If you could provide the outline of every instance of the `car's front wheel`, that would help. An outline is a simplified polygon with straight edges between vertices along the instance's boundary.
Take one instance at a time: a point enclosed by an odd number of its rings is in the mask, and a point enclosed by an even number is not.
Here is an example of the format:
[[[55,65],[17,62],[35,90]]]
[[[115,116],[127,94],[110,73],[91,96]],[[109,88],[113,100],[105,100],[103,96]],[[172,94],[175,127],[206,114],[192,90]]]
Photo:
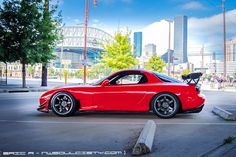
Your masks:
[[[73,115],[76,111],[77,109],[77,105],[75,100],[73,96],[70,94],[66,92],[59,92],[55,94],[54,94],[51,100],[51,108],[53,112],[57,115],[62,116],[69,116]]]
[[[163,118],[171,118],[175,116],[179,110],[180,108],[180,104],[178,98],[174,95],[170,93],[159,93],[161,94],[157,94],[153,99],[151,103],[152,109],[153,111],[158,117]]]

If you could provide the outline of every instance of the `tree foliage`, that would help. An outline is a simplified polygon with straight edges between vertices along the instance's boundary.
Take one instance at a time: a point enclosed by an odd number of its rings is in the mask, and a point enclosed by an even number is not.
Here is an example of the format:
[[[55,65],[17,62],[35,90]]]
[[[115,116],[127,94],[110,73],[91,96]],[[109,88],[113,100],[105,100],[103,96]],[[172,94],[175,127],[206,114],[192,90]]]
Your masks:
[[[102,77],[107,76],[111,73],[112,69],[106,66],[104,66],[106,65],[102,63],[99,63],[95,64],[92,66],[91,73],[93,73],[94,78],[95,78],[97,79]]]
[[[187,75],[192,72],[188,69],[186,69],[182,71],[181,74],[182,75]]]
[[[117,32],[114,37],[114,40],[112,41],[107,41],[107,42],[103,47],[105,51],[103,55],[102,56],[101,62],[105,64],[107,66],[113,69],[112,70],[112,71],[116,71],[118,70],[130,68],[134,67],[137,63],[138,61],[132,56],[131,47],[132,47],[129,40],[130,33],[126,32],[123,36],[122,32]]]
[[[22,86],[25,87],[26,64],[42,63],[46,63],[53,58],[53,49],[58,39],[58,24],[59,20],[52,17],[55,11],[55,7],[53,7],[52,11],[45,13],[44,0],[4,0],[0,8],[0,60],[6,62],[12,62],[18,60],[22,63]]]
[[[43,0],[45,1],[43,10],[42,17],[41,21],[37,27],[40,33],[38,37],[38,52],[41,52],[39,57],[40,59],[39,63],[47,63],[51,60],[55,58],[54,51],[54,49],[57,43],[61,38],[61,30],[60,26],[61,22],[61,17],[60,12],[58,16],[54,16],[56,12],[57,8],[57,5],[49,5],[49,0]],[[49,9],[50,6],[50,11]]]
[[[146,65],[145,66],[146,69],[151,70],[158,72],[161,72],[159,73],[163,72],[163,68],[164,68],[166,64],[165,63],[161,58],[161,57],[156,55],[155,53],[148,61]]]
[[[34,65],[28,65],[28,72],[31,78],[33,78],[34,77],[35,69]]]

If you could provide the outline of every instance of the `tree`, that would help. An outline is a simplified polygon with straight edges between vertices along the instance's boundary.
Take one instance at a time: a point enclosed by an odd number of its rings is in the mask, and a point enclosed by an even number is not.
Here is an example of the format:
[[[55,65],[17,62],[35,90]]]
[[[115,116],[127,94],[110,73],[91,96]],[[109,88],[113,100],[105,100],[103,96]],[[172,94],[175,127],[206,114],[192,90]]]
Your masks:
[[[56,17],[54,17],[54,15],[57,9],[57,5],[52,5],[51,7],[49,4],[49,0],[45,0],[44,2],[43,15],[42,21],[40,25],[39,26],[40,34],[39,45],[40,43],[39,50],[40,51],[41,51],[43,55],[41,56],[42,70],[42,75],[41,86],[47,86],[47,65],[50,61],[51,60],[55,58],[54,51],[54,49],[58,40],[61,38],[60,33],[61,35],[59,27],[61,22],[61,16],[59,15]],[[49,9],[50,6],[50,10]]]
[[[8,72],[7,63],[10,62],[16,61],[16,59],[12,56],[14,55],[9,55],[10,51],[9,53],[4,47],[8,47],[6,46],[10,44],[9,43],[6,38],[0,38],[0,62],[4,62],[6,66],[6,72],[5,70],[6,76],[6,85],[7,83],[7,76]],[[2,37],[2,32],[0,32],[0,36]],[[1,31],[1,27],[0,29]]]
[[[12,8],[13,2],[9,2],[7,3],[4,1],[2,6],[0,6],[0,61],[5,63],[6,65],[6,85],[7,83],[7,63],[9,62],[13,62],[19,60],[19,59],[15,50],[15,48],[13,48],[12,44],[16,44],[12,38],[15,34],[13,33],[15,32],[8,28],[11,27],[9,28],[13,27],[15,23],[9,23],[8,19],[12,19],[16,18],[17,15],[14,11],[12,14]]]
[[[56,71],[53,67],[49,67],[48,70],[48,75],[51,76],[55,76],[56,75]]]
[[[31,78],[35,77],[34,76],[35,71],[35,67],[32,65],[28,65],[28,72]]]
[[[94,64],[92,67],[91,71],[93,78],[99,79],[98,78],[100,79],[102,77],[107,76],[111,73],[112,69],[106,66],[104,65],[106,64],[100,63],[96,63],[98,64]]]
[[[75,77],[80,78],[84,77],[83,76],[83,73],[82,75],[81,70],[77,70],[75,73]]]
[[[29,64],[33,62],[32,58],[34,58],[33,55],[36,50],[37,44],[37,38],[39,33],[35,26],[38,24],[41,14],[39,10],[41,6],[40,4],[40,0],[20,0],[22,1],[14,0],[4,0],[0,10],[1,22],[0,20],[1,25],[0,29],[3,36],[0,36],[6,40],[10,43],[5,46],[7,47],[0,47],[12,58],[14,55],[14,60],[19,60],[22,65],[22,87],[26,87],[26,80],[25,82],[26,74],[26,64]]]
[[[101,62],[105,64],[107,66],[113,69],[112,70],[112,71],[116,71],[118,70],[130,68],[134,67],[137,63],[138,61],[132,56],[131,47],[132,47],[129,41],[129,37],[130,33],[126,32],[123,36],[122,32],[117,32],[115,35],[114,40],[112,41],[107,41],[107,42],[103,47],[105,51],[103,55],[102,56]]]
[[[185,70],[184,69],[181,73],[181,75],[187,75],[192,72],[188,69]]]
[[[159,73],[163,72],[163,69],[166,64],[165,63],[161,58],[161,57],[156,55],[155,53],[148,61],[146,65],[145,66],[146,69],[151,70],[158,72],[161,72]]]
[[[44,5],[43,0],[4,0],[0,8],[0,35],[1,40],[9,42],[5,46],[3,41],[0,42],[1,52],[3,52],[10,56],[10,57],[15,59],[11,61],[19,60],[22,65],[22,87],[26,87],[26,80],[25,82],[26,74],[26,64],[46,63],[53,58],[52,52],[56,42],[58,38],[57,33],[58,20],[53,20],[52,16],[55,11],[55,9],[51,12],[45,13]],[[1,55],[4,57],[7,55]]]

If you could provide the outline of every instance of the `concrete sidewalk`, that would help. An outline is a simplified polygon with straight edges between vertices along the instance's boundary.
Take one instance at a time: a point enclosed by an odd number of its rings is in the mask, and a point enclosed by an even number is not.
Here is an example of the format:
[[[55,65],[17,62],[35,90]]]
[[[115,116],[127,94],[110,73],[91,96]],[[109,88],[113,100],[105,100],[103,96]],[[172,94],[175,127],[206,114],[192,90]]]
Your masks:
[[[40,87],[34,86],[27,86],[27,88],[22,88],[21,86],[15,85],[0,85],[0,93],[9,93],[24,92],[41,92],[49,90],[55,87],[51,86],[47,87],[42,87],[38,86]]]
[[[69,79],[67,84],[64,83],[64,80],[54,79],[48,79],[48,86],[46,87],[41,87],[41,79],[31,79],[27,78],[26,81],[26,87],[28,88],[22,88],[22,79],[18,78],[8,78],[8,82],[7,85],[4,85],[0,84],[0,93],[15,92],[37,92],[46,91],[53,88],[60,86],[67,85],[78,85],[82,84],[82,80],[80,79]],[[88,80],[87,82],[89,83],[95,80]]]
[[[220,89],[219,90],[216,86],[212,87],[211,88],[210,84],[201,84],[201,90],[206,91],[223,91],[232,92],[236,92],[236,87],[224,87]]]
[[[6,85],[1,85],[0,83],[0,93],[4,93],[19,92],[39,92],[46,91],[48,90],[56,87],[65,85],[63,81],[63,80],[48,79],[48,86],[46,87],[42,87],[41,84],[41,79],[26,79],[26,88],[22,88],[22,80],[19,78],[8,78],[8,84]],[[68,80],[68,84],[80,84],[77,82],[82,82],[79,80]]]

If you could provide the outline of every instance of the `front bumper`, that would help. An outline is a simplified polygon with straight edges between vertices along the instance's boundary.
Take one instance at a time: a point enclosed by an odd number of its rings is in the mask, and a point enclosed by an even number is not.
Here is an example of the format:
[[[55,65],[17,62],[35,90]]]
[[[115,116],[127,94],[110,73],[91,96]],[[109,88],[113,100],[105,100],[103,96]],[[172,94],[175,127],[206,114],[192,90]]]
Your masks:
[[[49,111],[46,107],[47,102],[46,102],[42,104],[36,109],[41,112],[45,112],[48,113]]]

